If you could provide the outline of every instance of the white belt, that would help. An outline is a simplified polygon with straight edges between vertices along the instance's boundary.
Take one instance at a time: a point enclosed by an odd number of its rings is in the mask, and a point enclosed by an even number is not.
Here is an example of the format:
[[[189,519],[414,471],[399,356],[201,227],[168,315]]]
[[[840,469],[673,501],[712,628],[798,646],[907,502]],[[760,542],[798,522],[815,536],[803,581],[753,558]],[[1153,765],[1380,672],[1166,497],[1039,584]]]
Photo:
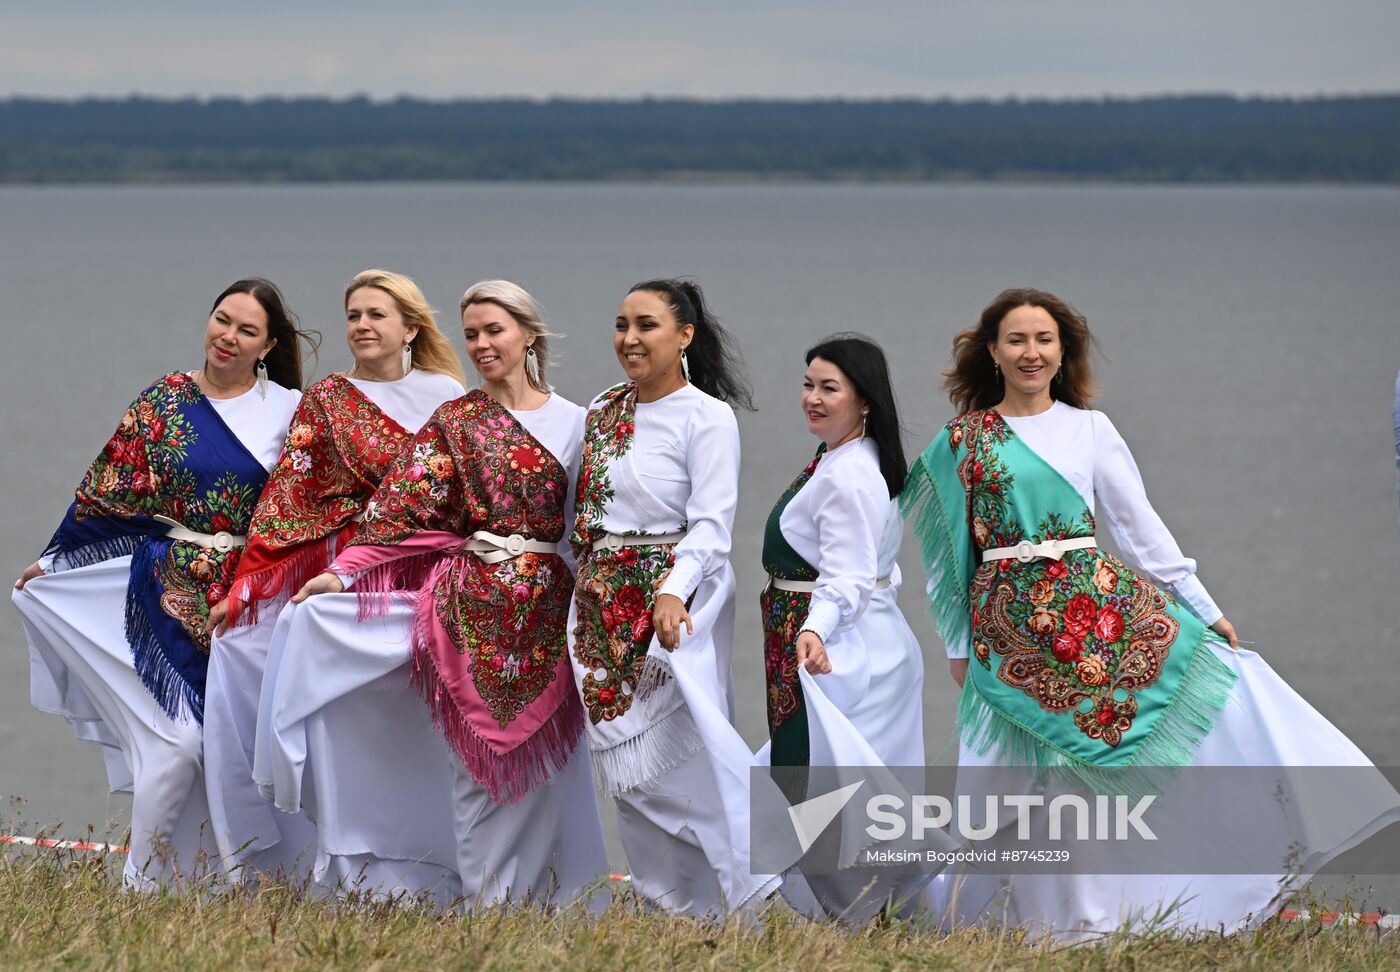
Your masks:
[[[659,535],[625,535],[609,533],[593,543],[591,549],[594,552],[610,551],[615,552],[625,547],[654,546],[673,544],[679,543],[686,535],[685,531]]]
[[[234,535],[225,531],[220,531],[214,534],[200,533],[187,528],[174,519],[156,514],[153,519],[167,526],[166,535],[173,540],[191,543],[221,552],[227,552],[237,547],[245,546],[247,541],[245,536]]]
[[[477,531],[471,535],[462,549],[475,554],[484,564],[495,564],[518,556],[524,553],[553,554],[558,552],[557,544],[528,538],[520,534],[502,536],[483,531]]]
[[[771,588],[782,591],[801,593],[813,593],[817,588],[819,582],[811,582],[781,579],[769,574],[768,584]],[[891,579],[888,575],[877,580],[874,586],[875,591],[889,588],[891,584]]]
[[[1026,564],[1036,559],[1044,559],[1061,560],[1066,551],[1097,547],[1096,539],[1092,536],[1059,540],[1052,540],[1037,544],[1023,541],[1013,546],[989,549],[982,552],[982,563],[1014,559]]]

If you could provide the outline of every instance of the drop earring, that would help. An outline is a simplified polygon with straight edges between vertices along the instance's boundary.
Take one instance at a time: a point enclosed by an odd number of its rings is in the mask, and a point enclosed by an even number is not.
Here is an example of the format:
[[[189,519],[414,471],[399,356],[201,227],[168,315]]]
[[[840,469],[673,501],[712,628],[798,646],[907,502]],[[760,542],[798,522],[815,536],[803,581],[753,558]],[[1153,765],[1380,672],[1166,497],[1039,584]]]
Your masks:
[[[403,347],[401,354],[401,359],[403,374],[405,377],[412,368],[413,360],[412,345],[406,342]]]
[[[683,348],[680,355],[680,365],[683,378],[688,384],[690,381],[690,375],[686,353]]]
[[[255,367],[256,387],[261,398],[265,399],[267,395],[268,377],[268,371],[264,360],[260,357]]]
[[[525,357],[525,369],[530,383],[539,390],[543,390],[543,384],[541,370],[538,355],[531,344],[526,348]]]
[[[862,410],[862,428],[860,436],[860,441],[864,441],[867,429],[868,409],[868,408]]]

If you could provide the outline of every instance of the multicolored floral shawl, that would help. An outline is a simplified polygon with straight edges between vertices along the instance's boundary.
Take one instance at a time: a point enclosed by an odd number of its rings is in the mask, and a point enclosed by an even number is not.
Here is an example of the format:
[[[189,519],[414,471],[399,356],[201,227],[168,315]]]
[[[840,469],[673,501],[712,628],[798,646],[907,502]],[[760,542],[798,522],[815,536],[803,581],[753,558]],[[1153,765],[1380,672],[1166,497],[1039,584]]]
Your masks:
[[[337,570],[356,573],[362,617],[381,611],[390,592],[416,593],[411,669],[412,680],[429,705],[435,721],[474,778],[499,803],[515,802],[565,767],[583,732],[583,716],[568,664],[566,629],[573,579],[562,556],[530,552],[490,565],[463,549],[471,533],[482,531],[557,543],[565,534],[564,511],[569,484],[568,472],[550,452],[504,408],[480,389],[441,405],[389,471],[367,505],[364,523],[334,564]]]
[[[341,374],[330,375],[307,389],[293,417],[287,442],[256,507],[243,557],[229,595],[229,624],[256,623],[261,607],[277,608],[311,578],[323,571],[359,527],[354,518],[362,511],[393,461],[409,449],[414,437]]]
[[[78,487],[75,500],[46,549],[57,569],[84,566],[127,554],[133,555],[126,604],[125,630],[138,674],[164,711],[173,719],[202,721],[209,643],[205,629],[210,607],[224,598],[240,561],[241,547],[224,552],[165,537],[167,527],[152,518],[163,515],[198,533],[245,535],[267,472],[233,434],[191,376],[175,372],[158,380],[137,397]]]
[[[653,624],[654,598],[674,565],[674,544],[628,546],[615,550],[592,551],[592,544],[608,532],[603,525],[606,504],[615,497],[608,466],[626,456],[633,446],[637,392],[635,384],[621,384],[608,391],[587,415],[580,461],[575,530],[571,538],[579,565],[576,590],[575,658],[590,671],[582,677],[582,696],[591,723],[611,722],[627,713],[635,697],[664,674],[656,665],[648,674],[647,653],[655,632]]]
[[[607,505],[615,499],[614,475],[623,476],[634,444],[637,390],[633,383],[617,385],[602,395],[587,414],[580,458],[576,525],[571,539],[578,559],[578,575],[574,593],[575,617],[573,652],[582,700],[590,721],[595,775],[606,793],[616,795],[652,779],[693,755],[704,743],[688,714],[682,710],[683,697],[670,672],[669,664],[648,652],[655,635],[653,617],[656,596],[674,567],[675,543],[652,543],[593,551],[592,544],[610,532],[604,524]],[[665,532],[684,532],[686,523],[669,524]],[[625,535],[646,536],[641,530],[626,530]]]
[[[1117,785],[1126,785],[1123,769],[1184,766],[1225,705],[1235,677],[1206,644],[1211,635],[1202,620],[1106,552],[1096,548],[1068,551],[1062,559],[980,561],[984,549],[1094,535],[1094,518],[1075,488],[1022,441],[996,411],[974,411],[950,423],[916,461],[900,503],[913,518],[934,587],[932,614],[948,644],[971,643],[973,660],[957,713],[964,741],[981,754],[996,746],[1013,761],[1062,769],[1092,786],[1105,781],[1098,769],[1117,769]]]
[[[809,758],[807,722],[797,664],[796,645],[797,637],[810,609],[811,593],[780,590],[766,585],[759,599],[764,633],[764,658],[767,687],[767,710],[773,765],[807,765]],[[782,535],[780,520],[787,506],[812,476],[825,450],[823,443],[811,461],[778,499],[767,518],[761,560],[767,574],[781,580],[811,582],[818,580],[819,571],[796,552]]]

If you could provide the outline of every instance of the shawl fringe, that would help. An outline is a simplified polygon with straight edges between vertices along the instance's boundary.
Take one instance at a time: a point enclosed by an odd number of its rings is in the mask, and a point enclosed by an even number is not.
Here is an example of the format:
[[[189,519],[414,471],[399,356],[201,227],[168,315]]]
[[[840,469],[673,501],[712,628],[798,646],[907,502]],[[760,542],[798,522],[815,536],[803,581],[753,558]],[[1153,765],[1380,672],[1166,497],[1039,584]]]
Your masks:
[[[675,709],[636,735],[608,748],[591,750],[596,783],[605,794],[614,797],[653,780],[679,765],[704,748],[704,741],[687,708],[681,703]]]
[[[429,707],[434,724],[463,762],[473,779],[487,790],[489,796],[499,804],[516,804],[536,787],[547,782],[566,767],[584,732],[585,713],[576,692],[567,692],[552,715],[523,742],[506,752],[498,752],[477,733],[442,679],[426,643],[418,639],[416,626],[410,665],[410,681]]]
[[[912,468],[906,485],[899,498],[900,511],[911,524],[920,543],[920,556],[930,581],[928,613],[945,644],[950,647],[965,647],[970,652],[972,638],[971,607],[968,588],[962,579],[956,557],[957,546],[947,525],[958,518],[949,516],[949,507],[921,455]]]
[[[55,536],[40,556],[52,556],[54,571],[86,567],[123,556],[134,555],[138,548],[150,537],[146,533],[104,538],[66,549]]]
[[[1202,634],[1176,694],[1147,737],[1140,742],[1130,762],[1114,766],[1098,766],[1078,761],[993,708],[978,691],[970,674],[958,701],[956,720],[963,743],[982,757],[995,748],[1009,764],[1035,767],[1043,773],[1097,792],[1111,791],[1137,798],[1159,790],[1180,768],[1190,763],[1198,746],[1215,725],[1229,699],[1237,677],[1233,670],[1216,656],[1210,645],[1215,639]]]
[[[344,545],[344,530],[339,530],[329,536],[304,544],[292,554],[262,569],[241,575],[228,597],[228,623],[231,628],[257,624],[263,611],[278,612],[303,585],[326,569]]]
[[[394,594],[420,596],[420,591],[429,591],[437,567],[451,567],[452,558],[439,549],[409,554],[377,564],[360,573],[355,582],[354,591],[357,595],[357,620],[363,622],[386,614]]]
[[[165,654],[138,592],[129,587],[125,607],[125,634],[131,649],[134,667],[143,684],[166,714],[176,722],[203,721],[203,694],[186,680]],[[153,577],[157,559],[151,555],[155,544],[147,544],[133,555],[132,578]]]

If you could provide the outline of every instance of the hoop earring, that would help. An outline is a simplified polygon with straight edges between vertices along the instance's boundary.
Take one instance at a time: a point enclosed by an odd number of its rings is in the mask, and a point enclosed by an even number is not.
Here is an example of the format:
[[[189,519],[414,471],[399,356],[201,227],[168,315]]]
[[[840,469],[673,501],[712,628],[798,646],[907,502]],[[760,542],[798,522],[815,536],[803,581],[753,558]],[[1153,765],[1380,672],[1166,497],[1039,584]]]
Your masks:
[[[268,371],[264,360],[260,357],[255,366],[256,386],[261,399],[265,399],[267,395],[268,377]]]
[[[690,381],[690,375],[686,353],[683,348],[680,355],[680,363],[681,371],[684,379],[688,384]]]
[[[401,360],[403,375],[406,376],[412,368],[413,362],[413,353],[411,344],[406,342],[403,347],[401,354]]]
[[[530,383],[539,390],[543,390],[543,384],[538,354],[531,345],[526,347],[525,358],[525,369]]]

